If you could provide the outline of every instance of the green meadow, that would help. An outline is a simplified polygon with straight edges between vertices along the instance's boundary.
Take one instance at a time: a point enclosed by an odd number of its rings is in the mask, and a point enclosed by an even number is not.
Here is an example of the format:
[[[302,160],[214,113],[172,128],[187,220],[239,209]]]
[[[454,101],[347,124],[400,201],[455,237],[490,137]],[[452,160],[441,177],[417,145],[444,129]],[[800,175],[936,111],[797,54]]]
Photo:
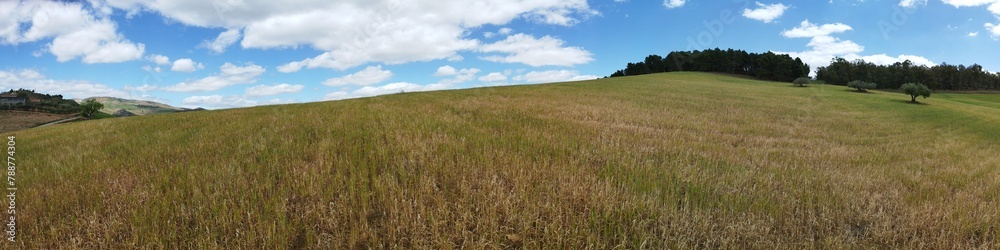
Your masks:
[[[474,248],[582,249],[645,248],[810,249],[814,248],[997,249],[1000,241],[1000,94],[936,94],[913,105],[905,94],[878,91],[856,93],[843,86],[813,85],[806,87],[713,74],[677,72],[576,82],[399,94],[339,101],[95,120],[50,126],[2,134],[17,137],[17,247],[50,249],[181,248],[214,249],[247,248]]]

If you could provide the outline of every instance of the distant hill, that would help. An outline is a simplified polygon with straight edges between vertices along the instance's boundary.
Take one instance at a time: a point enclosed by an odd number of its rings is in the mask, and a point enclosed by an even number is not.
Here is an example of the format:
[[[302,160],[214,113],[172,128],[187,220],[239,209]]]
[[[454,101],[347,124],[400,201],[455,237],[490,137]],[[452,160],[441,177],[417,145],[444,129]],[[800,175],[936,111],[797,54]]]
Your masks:
[[[81,103],[87,100],[93,99],[103,104],[104,108],[100,111],[110,114],[114,114],[117,116],[126,116],[139,115],[137,116],[156,114],[181,112],[198,110],[200,109],[192,109],[180,108],[161,103],[149,101],[127,99],[111,97],[90,97],[92,98],[76,99],[77,102]]]

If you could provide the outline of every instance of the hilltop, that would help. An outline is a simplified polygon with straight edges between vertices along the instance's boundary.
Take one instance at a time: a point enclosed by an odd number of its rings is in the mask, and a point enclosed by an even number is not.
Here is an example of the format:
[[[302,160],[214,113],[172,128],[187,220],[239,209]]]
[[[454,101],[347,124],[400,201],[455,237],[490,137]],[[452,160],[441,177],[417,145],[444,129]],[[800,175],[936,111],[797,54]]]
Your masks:
[[[916,106],[903,94],[874,91],[868,94],[856,93],[842,86],[814,85],[807,87],[704,73],[675,72],[577,82],[398,94],[348,100],[84,121],[16,132],[18,168],[18,234],[27,238],[15,244],[24,248],[516,248],[540,249],[623,248],[677,249],[700,248],[798,249],[805,248],[998,248],[1000,216],[1000,101],[995,94],[937,94]]]
[[[174,107],[166,104],[151,101],[126,99],[113,97],[92,97],[76,100],[76,101],[80,103],[84,101],[93,99],[103,104],[104,108],[99,111],[117,116],[144,115],[170,113],[199,110],[202,109],[190,109]]]

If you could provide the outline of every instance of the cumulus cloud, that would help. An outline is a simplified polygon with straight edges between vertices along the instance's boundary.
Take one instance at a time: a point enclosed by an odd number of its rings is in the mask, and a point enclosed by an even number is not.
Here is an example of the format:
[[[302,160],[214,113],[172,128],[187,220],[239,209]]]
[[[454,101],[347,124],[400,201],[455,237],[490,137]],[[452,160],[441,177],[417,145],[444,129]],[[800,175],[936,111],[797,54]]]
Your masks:
[[[551,70],[547,71],[533,71],[520,75],[514,76],[512,80],[529,83],[539,83],[560,82],[573,81],[590,80],[600,78],[599,76],[591,75],[580,75],[578,71],[574,70]]]
[[[509,35],[509,34],[514,31],[510,28],[506,28],[506,27],[500,29],[496,32],[484,32],[484,37],[489,38],[491,38],[497,35]]]
[[[506,74],[499,72],[492,72],[488,74],[478,78],[479,81],[489,83],[503,83],[507,81],[508,77]]]
[[[231,108],[256,106],[261,104],[257,101],[240,96],[207,95],[209,96],[191,96],[182,100],[182,102],[185,106],[192,107],[221,108]]]
[[[923,57],[912,55],[901,55],[894,57],[883,54],[864,56],[860,54],[866,49],[862,46],[850,40],[842,40],[831,35],[835,33],[841,33],[852,29],[851,27],[840,23],[817,25],[810,23],[806,20],[801,23],[800,26],[793,29],[784,31],[782,35],[789,38],[810,38],[810,42],[806,46],[810,49],[799,52],[785,52],[775,51],[775,53],[782,54],[787,54],[793,57],[798,57],[804,62],[808,64],[814,69],[828,65],[833,58],[840,57],[850,60],[860,59],[877,64],[889,64],[909,60],[915,64],[931,66],[935,64],[930,60]]]
[[[163,88],[163,90],[174,92],[212,91],[234,85],[252,83],[256,82],[257,78],[266,71],[263,67],[250,63],[242,67],[234,65],[230,63],[226,63],[220,67],[220,73],[193,81],[187,81]]]
[[[331,78],[323,82],[324,85],[333,86],[355,85],[364,86],[380,83],[389,79],[394,75],[390,70],[383,70],[381,65],[377,66],[370,66],[363,70],[341,77],[335,78]]]
[[[34,90],[43,93],[61,94],[66,98],[84,98],[98,96],[110,96],[124,98],[133,98],[130,94],[120,89],[113,88],[103,84],[88,81],[72,80],[58,80],[50,79],[39,72],[32,69],[19,69],[15,70],[0,70],[0,89],[4,90],[21,88]]]
[[[824,24],[818,26],[809,22],[808,20],[803,20],[799,26],[790,30],[786,30],[782,32],[782,36],[789,38],[802,38],[822,36],[827,36],[836,33],[840,33],[852,30],[854,29],[852,27],[842,23]]]
[[[218,54],[224,53],[227,48],[233,44],[235,44],[241,38],[241,34],[239,29],[230,29],[219,34],[214,40],[210,41],[206,40],[199,44],[199,48],[206,48]]]
[[[1000,25],[996,24],[989,23],[985,23],[984,26],[994,40],[1000,40]]]
[[[769,23],[778,18],[782,16],[785,11],[790,7],[781,3],[773,4],[764,4],[756,1],[757,9],[744,9],[742,15],[747,18],[755,20],[763,21],[765,23]]]
[[[669,9],[681,7],[685,5],[686,0],[664,0],[663,3],[664,6]]]
[[[986,8],[994,14],[1000,15],[1000,1],[996,0],[942,0],[943,3],[951,5],[955,7],[970,7],[989,6]],[[904,2],[908,2],[910,0],[903,0],[900,4],[902,6]],[[926,2],[926,0],[923,1]]]
[[[406,82],[397,82],[379,86],[366,86],[353,91],[339,91],[330,93],[324,96],[323,100],[336,100],[353,98],[366,97],[407,92],[417,92],[439,90],[445,89],[451,87],[451,85],[441,83],[422,85]]]
[[[457,69],[449,65],[447,65],[438,68],[434,75],[438,77],[451,77],[453,78],[443,80],[439,83],[448,84],[453,84],[465,82],[475,79],[475,77],[481,70],[477,68],[469,68]]]
[[[146,58],[152,62],[158,65],[166,65],[171,64],[169,57],[162,55],[157,54],[153,54]]]
[[[589,63],[593,60],[591,53],[579,47],[564,47],[564,41],[548,36],[537,39],[530,35],[521,33],[509,36],[504,40],[491,44],[484,45],[478,50],[488,53],[502,53],[508,55],[502,56],[495,55],[482,57],[482,59],[495,62],[510,63],[521,63],[535,67],[546,66],[570,66]]]
[[[246,95],[252,97],[268,96],[286,93],[297,93],[301,91],[304,87],[303,85],[281,84],[276,85],[260,85],[251,87],[246,89]]]
[[[243,48],[261,49],[310,47],[323,52],[318,55],[282,65],[279,70],[283,72],[292,72],[307,68],[326,68],[342,70],[370,63],[391,65],[453,58],[461,51],[474,51],[480,43],[468,37],[469,30],[486,25],[505,25],[516,19],[551,25],[571,25],[598,13],[590,8],[586,0],[549,0],[527,1],[488,0],[476,1],[409,1],[387,0],[352,0],[338,1],[304,0],[291,4],[285,2],[264,0],[222,1],[182,0],[169,1],[137,0],[133,1],[110,1],[110,5],[131,13],[143,11],[155,12],[176,22],[191,26],[211,28],[240,29],[243,33],[239,43]]]
[[[888,65],[909,60],[915,65],[932,66],[937,65],[929,59],[920,56],[912,55],[900,55],[895,57],[884,54],[880,54],[865,56],[860,56],[852,54],[844,56],[845,59],[850,60],[861,59],[865,61],[880,65]]]
[[[173,62],[171,69],[172,71],[181,72],[193,72],[204,68],[204,65],[196,62],[189,58],[183,58],[177,60]]]
[[[52,38],[52,42],[48,44],[46,50],[56,57],[57,61],[64,62],[80,58],[82,62],[89,64],[98,63],[115,63],[141,59],[144,52],[144,44],[137,44],[130,41],[116,31],[117,25],[105,15],[98,17],[85,8],[82,3],[72,2],[26,1],[5,1],[0,3],[0,16],[6,16],[0,23],[0,41],[5,44],[15,45],[27,42],[34,42],[44,39]],[[22,27],[28,27],[22,34]]]

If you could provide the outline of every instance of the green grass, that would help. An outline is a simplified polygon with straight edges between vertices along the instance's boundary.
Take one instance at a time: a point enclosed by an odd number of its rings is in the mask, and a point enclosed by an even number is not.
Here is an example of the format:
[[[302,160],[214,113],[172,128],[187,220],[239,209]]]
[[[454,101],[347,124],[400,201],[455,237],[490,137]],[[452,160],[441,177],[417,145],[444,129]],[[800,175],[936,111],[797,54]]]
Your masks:
[[[112,118],[116,118],[116,116],[106,113],[102,111],[96,111],[90,119],[101,119]]]
[[[322,103],[299,104],[77,122],[16,132],[18,165],[18,245],[30,248],[495,248],[762,248],[997,248],[1000,219],[1000,108],[994,95],[935,94],[920,105],[906,103],[909,96],[888,92],[855,93],[842,86],[814,85],[799,89],[787,83],[765,82],[704,73],[668,73],[580,82],[402,94]]]

